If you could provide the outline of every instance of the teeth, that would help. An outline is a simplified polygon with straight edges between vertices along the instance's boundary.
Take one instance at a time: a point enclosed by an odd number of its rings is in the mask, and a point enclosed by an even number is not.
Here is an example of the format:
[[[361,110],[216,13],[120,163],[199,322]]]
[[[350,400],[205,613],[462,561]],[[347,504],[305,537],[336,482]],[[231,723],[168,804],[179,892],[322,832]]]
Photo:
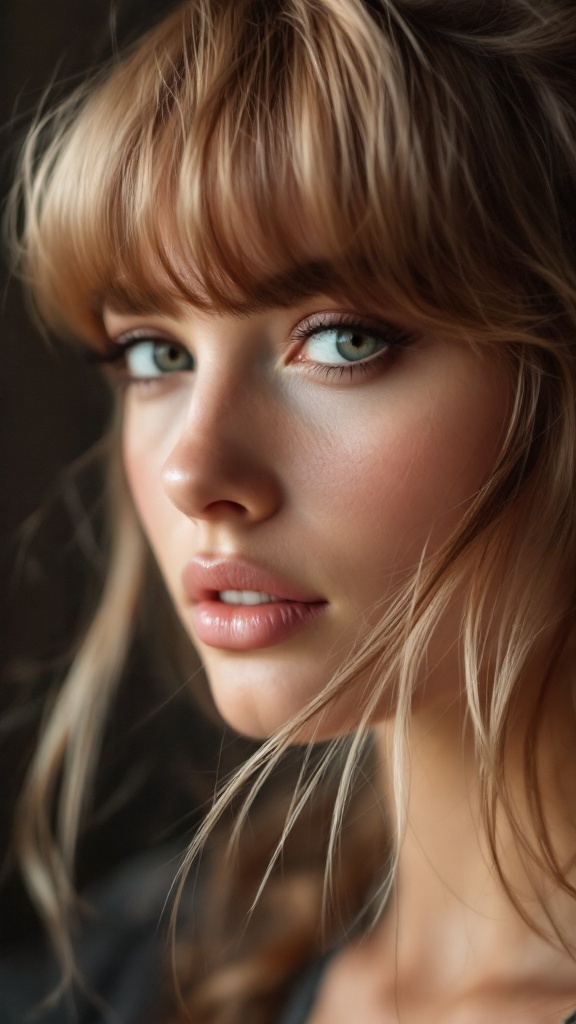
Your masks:
[[[256,605],[280,601],[282,599],[265,593],[250,591],[227,590],[218,592],[218,599],[224,603],[234,605]]]

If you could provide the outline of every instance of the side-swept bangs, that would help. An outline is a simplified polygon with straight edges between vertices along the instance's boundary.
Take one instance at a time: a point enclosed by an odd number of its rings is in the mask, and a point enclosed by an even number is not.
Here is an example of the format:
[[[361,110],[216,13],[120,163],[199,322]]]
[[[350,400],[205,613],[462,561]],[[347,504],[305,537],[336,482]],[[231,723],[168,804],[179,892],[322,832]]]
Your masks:
[[[378,0],[367,5],[355,0],[187,0],[121,62],[37,129],[24,162],[28,193],[22,262],[45,319],[96,341],[100,337],[102,304],[144,312],[174,310],[181,301],[229,311],[290,302],[309,292],[336,292],[364,304],[403,306],[418,316],[435,318],[479,334],[510,336],[559,306],[553,283],[562,277],[538,251],[540,231],[557,230],[559,261],[566,242],[546,190],[532,179],[541,160],[527,160],[526,145],[532,130],[517,131],[520,119],[534,117],[525,85],[523,105],[502,98],[502,87],[519,90],[519,70],[492,53],[489,60],[479,44],[418,15],[418,7]]]

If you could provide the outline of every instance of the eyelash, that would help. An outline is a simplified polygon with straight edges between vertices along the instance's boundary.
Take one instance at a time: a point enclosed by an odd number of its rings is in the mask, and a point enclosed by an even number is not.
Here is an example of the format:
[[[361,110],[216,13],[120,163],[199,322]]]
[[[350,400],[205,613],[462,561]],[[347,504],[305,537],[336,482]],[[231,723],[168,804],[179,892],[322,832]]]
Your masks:
[[[292,332],[292,340],[304,343],[329,330],[345,328],[352,334],[367,335],[376,338],[385,343],[385,347],[379,352],[364,359],[341,364],[331,364],[302,361],[302,365],[306,365],[306,372],[319,376],[328,381],[339,380],[346,376],[351,380],[358,375],[370,375],[377,372],[381,365],[388,362],[400,351],[415,341],[417,335],[390,322],[373,320],[369,318],[362,320],[355,314],[325,312],[311,315]]]
[[[363,320],[352,314],[326,312],[314,314],[298,325],[291,335],[291,341],[303,344],[327,331],[345,327],[351,334],[366,335],[384,342],[383,350],[364,359],[341,364],[332,364],[303,359],[297,360],[307,373],[321,377],[325,381],[338,381],[346,377],[350,380],[361,374],[365,376],[376,373],[378,369],[415,340],[416,334],[387,321]],[[129,332],[110,343],[106,351],[90,356],[96,362],[113,366],[117,371],[119,381],[125,386],[154,387],[173,374],[168,373],[147,377],[131,376],[127,368],[126,357],[128,350],[146,342],[172,345],[185,350],[185,346],[162,335],[156,335],[148,331]]]
[[[115,339],[108,342],[108,346],[103,352],[89,353],[89,359],[97,364],[109,366],[116,376],[116,383],[124,388],[136,387],[143,389],[156,387],[167,377],[172,375],[168,373],[164,374],[160,373],[156,376],[140,377],[131,374],[127,365],[127,354],[129,350],[145,343],[173,346],[181,351],[187,348],[182,344],[162,335],[157,335],[150,331],[139,329],[139,330],[125,333]]]

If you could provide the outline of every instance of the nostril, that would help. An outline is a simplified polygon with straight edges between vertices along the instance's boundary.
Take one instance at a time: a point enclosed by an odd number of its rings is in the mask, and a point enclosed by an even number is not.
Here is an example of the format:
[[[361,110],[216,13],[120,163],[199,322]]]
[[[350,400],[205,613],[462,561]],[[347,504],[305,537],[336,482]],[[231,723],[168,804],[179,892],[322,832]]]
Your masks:
[[[240,515],[245,514],[247,510],[243,504],[232,500],[224,499],[209,502],[204,509],[204,514],[216,513],[214,514],[233,513]]]
[[[219,447],[214,443],[205,444],[190,431],[186,430],[164,464],[161,473],[163,491],[171,503],[190,519],[209,519],[228,518],[240,522],[249,519],[255,522],[268,518],[275,513],[282,503],[282,489],[273,469],[251,450],[241,450],[220,440]]]

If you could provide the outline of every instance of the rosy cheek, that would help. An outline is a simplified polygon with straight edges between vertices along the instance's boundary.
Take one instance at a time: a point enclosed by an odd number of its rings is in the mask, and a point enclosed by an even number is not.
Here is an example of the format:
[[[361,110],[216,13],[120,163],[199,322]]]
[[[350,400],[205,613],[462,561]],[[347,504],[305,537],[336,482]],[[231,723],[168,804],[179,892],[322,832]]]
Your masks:
[[[502,374],[495,374],[493,366],[464,366],[467,372],[460,374],[446,363],[419,383],[414,377],[398,386],[365,394],[361,409],[344,395],[329,409],[322,409],[321,399],[316,406],[317,419],[311,418],[295,447],[308,455],[294,470],[324,520],[332,542],[343,549],[352,542],[357,553],[370,554],[389,565],[389,560],[414,561],[429,540],[435,546],[442,542],[461,519],[466,505],[480,488],[494,464],[500,446],[508,411],[508,386]]]

